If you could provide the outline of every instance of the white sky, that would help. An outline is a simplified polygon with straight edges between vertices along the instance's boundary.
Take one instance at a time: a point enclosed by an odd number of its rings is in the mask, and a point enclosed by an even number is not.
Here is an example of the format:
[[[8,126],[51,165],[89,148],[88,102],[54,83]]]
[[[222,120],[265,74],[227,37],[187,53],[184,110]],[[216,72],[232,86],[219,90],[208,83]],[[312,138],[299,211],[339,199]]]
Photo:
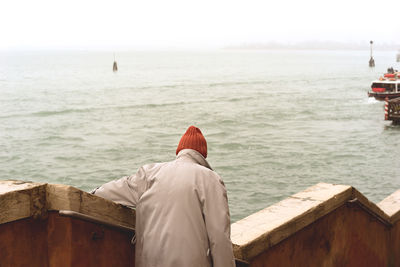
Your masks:
[[[219,47],[249,43],[277,42],[326,41],[351,42],[358,43],[373,40],[377,43],[400,43],[400,1],[389,0],[385,1],[317,0],[263,0],[249,0],[245,1],[227,0],[126,0],[0,0],[0,49],[5,49],[25,47],[63,48],[67,47],[86,48],[90,47],[101,48],[135,47],[140,48],[175,47]]]

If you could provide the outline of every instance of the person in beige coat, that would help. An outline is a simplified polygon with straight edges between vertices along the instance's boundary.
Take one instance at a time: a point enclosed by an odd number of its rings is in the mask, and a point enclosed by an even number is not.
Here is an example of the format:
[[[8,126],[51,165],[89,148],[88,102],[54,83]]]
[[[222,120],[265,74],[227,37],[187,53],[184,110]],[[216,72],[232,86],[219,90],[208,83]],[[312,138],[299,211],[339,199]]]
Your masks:
[[[230,267],[235,265],[230,236],[230,217],[226,190],[223,182],[218,174],[214,172],[206,160],[207,154],[207,143],[200,130],[194,126],[190,126],[180,140],[176,153],[176,160],[169,162],[149,164],[141,167],[136,174],[107,183],[96,189],[91,193],[136,209],[136,248],[135,267]]]

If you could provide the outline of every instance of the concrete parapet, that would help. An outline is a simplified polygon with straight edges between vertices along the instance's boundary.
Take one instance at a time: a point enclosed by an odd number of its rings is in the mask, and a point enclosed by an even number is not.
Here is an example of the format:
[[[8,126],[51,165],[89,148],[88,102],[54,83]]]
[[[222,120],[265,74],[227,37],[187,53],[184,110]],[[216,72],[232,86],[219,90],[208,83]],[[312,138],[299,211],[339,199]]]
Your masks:
[[[239,266],[400,266],[400,189],[377,204],[371,202],[352,186],[320,183],[232,224],[231,236],[233,244],[233,250]],[[134,210],[82,191],[71,186],[15,181],[0,181],[0,266],[134,266],[134,248],[129,241],[132,237],[135,218]],[[64,215],[79,213],[80,217],[65,217]]]
[[[77,212],[96,217],[107,222],[129,227],[134,227],[135,223],[135,214],[134,210],[113,202],[93,195],[68,185],[64,185],[26,182],[22,181],[6,180],[8,181],[0,181],[0,224],[24,218],[33,217],[45,217],[48,211],[68,210]]]
[[[247,263],[251,266],[400,266],[400,240],[400,226],[399,222],[400,202],[400,190],[394,193],[377,205],[371,202],[354,188],[350,186],[320,183],[232,224],[232,239],[235,257]]]
[[[134,266],[134,247],[130,242],[134,233],[132,228],[135,222],[135,215],[134,210],[82,191],[70,186],[18,181],[0,181],[0,266],[60,267],[83,266],[92,266],[117,267]],[[81,217],[64,216],[71,213],[79,213]],[[58,211],[68,210],[64,215]]]

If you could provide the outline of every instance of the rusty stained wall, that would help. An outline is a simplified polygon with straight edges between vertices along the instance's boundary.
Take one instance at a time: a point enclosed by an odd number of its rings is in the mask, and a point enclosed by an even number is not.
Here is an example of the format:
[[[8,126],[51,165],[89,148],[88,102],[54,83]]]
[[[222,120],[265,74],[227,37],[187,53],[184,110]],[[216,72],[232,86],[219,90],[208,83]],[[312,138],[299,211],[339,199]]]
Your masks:
[[[393,266],[400,267],[400,220],[393,225],[390,236],[391,241],[390,242],[391,246],[389,256],[389,261],[390,265],[387,265],[391,267]]]
[[[254,267],[269,266],[279,267],[280,266],[289,266],[293,267],[314,266],[322,267],[331,266],[372,266],[376,267],[383,266],[400,266],[400,222],[392,226],[379,220],[356,204],[346,204],[333,211],[274,246],[264,252],[251,260],[250,266]]]
[[[0,267],[21,266],[40,266],[47,267],[47,244],[46,221],[29,219],[23,219],[21,220],[15,221],[3,224],[0,224]]]
[[[0,267],[7,267],[11,266],[16,267],[23,266],[36,267],[60,267],[81,266],[128,267],[126,266],[134,267],[134,246],[129,243],[133,234],[73,218],[60,216],[57,212],[49,212],[47,219],[36,219],[28,218],[0,225]]]

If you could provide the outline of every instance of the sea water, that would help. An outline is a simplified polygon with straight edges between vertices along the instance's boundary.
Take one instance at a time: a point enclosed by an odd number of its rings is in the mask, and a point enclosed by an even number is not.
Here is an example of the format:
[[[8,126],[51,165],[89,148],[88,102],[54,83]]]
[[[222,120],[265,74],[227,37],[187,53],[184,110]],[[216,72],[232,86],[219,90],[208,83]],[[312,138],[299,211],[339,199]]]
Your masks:
[[[73,51],[0,51],[0,179],[15,179],[71,185],[87,191],[110,180],[135,173],[140,166],[147,163],[173,160],[179,139],[189,125],[195,125],[202,130],[208,142],[208,161],[224,181],[227,187],[232,221],[238,220],[319,182],[352,185],[376,203],[400,188],[400,128],[384,120],[384,103],[367,97],[371,82],[383,74],[388,67],[400,68],[395,61],[395,51],[378,52],[374,54],[376,68],[368,68],[369,51],[219,51],[156,51],[116,52],[119,72],[112,73],[113,52]]]

